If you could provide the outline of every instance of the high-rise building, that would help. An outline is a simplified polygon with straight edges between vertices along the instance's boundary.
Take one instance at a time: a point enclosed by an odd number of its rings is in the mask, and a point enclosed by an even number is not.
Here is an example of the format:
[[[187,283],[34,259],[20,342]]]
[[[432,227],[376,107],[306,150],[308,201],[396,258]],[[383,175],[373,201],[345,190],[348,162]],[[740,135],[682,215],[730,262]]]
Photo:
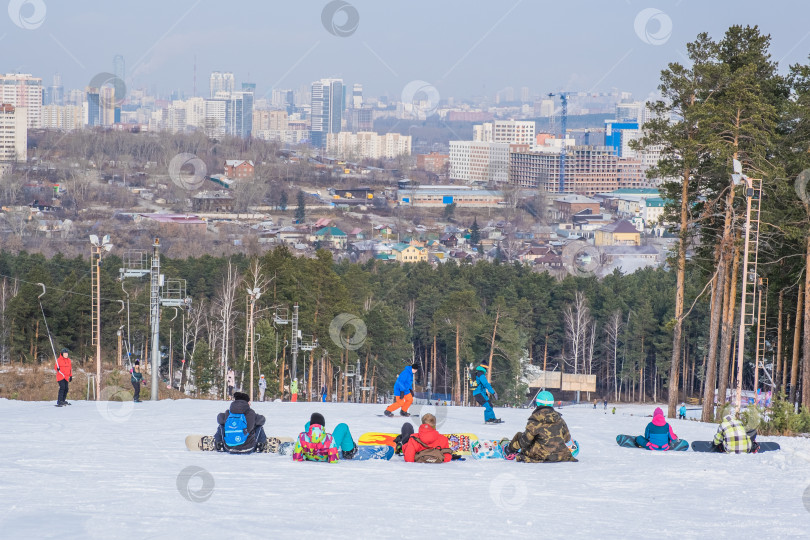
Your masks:
[[[27,112],[25,108],[3,103],[0,106],[0,162],[27,161]]]
[[[496,121],[473,126],[473,140],[479,142],[492,142],[514,144],[526,144],[530,145],[534,143],[536,125],[534,121],[496,120]]]
[[[249,92],[255,94],[256,87],[256,83],[247,82],[243,82],[241,85],[242,89],[242,92]]]
[[[45,91],[44,105],[64,105],[64,89],[61,82],[61,76],[57,74],[53,76],[52,85],[46,88]]]
[[[210,97],[215,98],[218,92],[224,91],[230,93],[234,91],[235,85],[234,75],[230,72],[221,72],[215,71],[211,73],[209,82],[210,86]]]
[[[41,128],[41,110],[43,98],[42,85],[42,78],[33,77],[31,74],[8,74],[4,75],[0,75],[0,103],[9,104],[15,107],[24,108],[27,110],[27,128]]]
[[[45,105],[42,109],[42,125],[43,129],[50,129],[64,131],[70,131],[82,128],[84,124],[84,110],[83,106],[75,105]]]
[[[509,179],[509,160],[510,144],[504,143],[473,141],[449,141],[450,149],[449,154],[450,166],[449,173],[451,179],[458,180],[468,183],[486,184],[493,183],[506,183]]]
[[[99,89],[88,87],[86,93],[87,123],[88,127],[101,126],[101,113]]]
[[[311,122],[312,142],[313,146],[321,148],[326,146],[326,136],[331,133],[339,133],[342,128],[342,118],[344,99],[344,87],[342,79],[323,79],[312,83],[311,88]]]
[[[529,87],[521,87],[520,94],[521,92],[521,97],[520,101],[523,103],[528,103],[530,100],[530,91]]]
[[[226,100],[220,99],[209,99],[205,101],[205,117],[204,126],[205,134],[211,138],[220,138],[224,136],[226,132]]]
[[[372,132],[363,132],[357,133],[342,132],[327,134],[327,153],[332,156],[347,159],[392,159],[402,155],[411,155],[411,136],[394,133],[379,134]]]
[[[123,55],[115,55],[113,59],[113,73],[115,77],[122,81],[126,81],[126,76],[125,61]]]
[[[226,101],[225,123],[225,127],[226,134],[239,137],[246,138],[250,138],[253,128],[253,102],[254,94],[251,92],[233,92]]]
[[[353,86],[351,108],[358,109],[362,107],[363,103],[363,89],[362,84],[356,83]]]

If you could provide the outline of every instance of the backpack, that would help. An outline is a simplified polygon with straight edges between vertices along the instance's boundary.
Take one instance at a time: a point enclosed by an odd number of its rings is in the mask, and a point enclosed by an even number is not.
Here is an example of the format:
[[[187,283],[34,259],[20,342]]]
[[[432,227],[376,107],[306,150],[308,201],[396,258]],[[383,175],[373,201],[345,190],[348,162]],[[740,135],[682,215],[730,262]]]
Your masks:
[[[415,453],[414,462],[419,463],[444,463],[444,456],[448,454],[452,454],[452,450],[448,448],[429,448],[416,436],[413,435],[409,438],[412,439],[425,448],[425,449]]]
[[[479,384],[477,374],[476,376],[468,378],[469,384],[470,389],[474,390],[478,388]]]
[[[230,412],[224,426],[224,442],[226,446],[234,447],[243,444],[247,441],[249,433],[247,429],[247,422],[244,414],[238,414]]]

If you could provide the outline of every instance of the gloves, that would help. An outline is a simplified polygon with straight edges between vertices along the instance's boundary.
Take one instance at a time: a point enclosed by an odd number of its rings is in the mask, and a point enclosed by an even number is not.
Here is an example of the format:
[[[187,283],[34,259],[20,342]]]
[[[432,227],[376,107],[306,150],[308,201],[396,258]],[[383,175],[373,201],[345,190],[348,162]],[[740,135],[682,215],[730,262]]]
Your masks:
[[[405,396],[404,392],[400,392],[399,397],[401,398],[399,399],[404,399],[404,394]]]
[[[69,377],[69,382],[72,382],[72,376]]]
[[[497,402],[498,398],[498,395],[496,391],[493,395],[495,401],[496,400]]]

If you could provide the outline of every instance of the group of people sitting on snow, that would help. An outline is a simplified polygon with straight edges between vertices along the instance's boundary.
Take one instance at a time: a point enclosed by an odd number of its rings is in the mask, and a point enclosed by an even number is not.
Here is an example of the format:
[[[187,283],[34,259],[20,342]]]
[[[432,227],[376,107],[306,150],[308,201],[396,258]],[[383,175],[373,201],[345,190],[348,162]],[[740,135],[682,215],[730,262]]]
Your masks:
[[[549,462],[578,461],[572,454],[573,440],[566,424],[559,412],[554,409],[554,397],[549,391],[541,391],[536,398],[536,407],[530,416],[525,431],[516,433],[504,450],[508,454],[515,454],[518,461],[534,463]],[[265,417],[251,409],[248,394],[236,392],[227,412],[219,414],[215,443],[218,451],[234,453],[248,453],[263,450],[268,441],[264,431]],[[341,459],[352,459],[358,448],[346,423],[338,423],[331,433],[327,430],[325,416],[316,412],[311,415],[310,420],[296,439],[293,454],[295,461],[312,461],[335,462]],[[415,434],[411,422],[404,423],[397,439],[397,452],[403,455],[406,462],[447,462],[459,457],[452,453],[448,439],[436,430],[436,417],[430,413],[421,416],[421,425]],[[713,440],[714,451],[729,453],[751,453],[757,451],[756,433],[747,432],[741,422],[732,415],[725,415]],[[662,408],[656,408],[644,435],[636,438],[636,445],[655,451],[677,450],[686,442],[680,440],[666,420]],[[236,434],[227,425],[230,414],[244,415],[245,425]]]

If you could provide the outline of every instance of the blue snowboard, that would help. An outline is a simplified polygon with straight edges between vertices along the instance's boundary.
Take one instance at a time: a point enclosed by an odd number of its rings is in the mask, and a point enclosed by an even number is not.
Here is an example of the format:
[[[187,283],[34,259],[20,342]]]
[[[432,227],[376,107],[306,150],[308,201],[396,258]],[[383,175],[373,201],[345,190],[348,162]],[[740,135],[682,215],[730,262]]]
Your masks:
[[[386,445],[357,445],[358,452],[352,457],[352,461],[359,461],[375,459],[390,460],[396,451],[392,446]]]
[[[637,445],[636,440],[636,436],[620,434],[616,438],[617,444],[622,447],[631,448],[648,449]],[[689,442],[680,439],[674,443],[670,449],[670,451],[687,451],[689,448]]]

